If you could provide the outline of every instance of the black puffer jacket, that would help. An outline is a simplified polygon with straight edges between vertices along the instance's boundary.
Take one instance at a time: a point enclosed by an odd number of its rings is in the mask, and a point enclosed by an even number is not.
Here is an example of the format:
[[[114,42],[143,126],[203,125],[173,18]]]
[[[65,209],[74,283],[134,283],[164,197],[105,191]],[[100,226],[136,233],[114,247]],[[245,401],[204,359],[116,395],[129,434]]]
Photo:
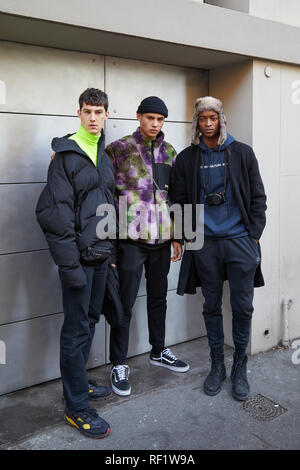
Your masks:
[[[86,285],[86,277],[80,261],[80,252],[90,246],[104,245],[97,236],[96,229],[98,222],[107,215],[97,216],[96,212],[99,205],[108,203],[114,206],[114,178],[112,161],[104,151],[104,134],[102,133],[98,146],[97,168],[85,152],[79,147],[75,141],[67,139],[71,134],[65,137],[52,139],[52,147],[56,154],[49,167],[47,183],[40,196],[36,210],[37,219],[46,237],[52,257],[59,268],[61,276],[70,287],[79,288]],[[107,239],[106,242],[108,246],[112,246],[113,242]],[[116,262],[112,257],[109,262]]]

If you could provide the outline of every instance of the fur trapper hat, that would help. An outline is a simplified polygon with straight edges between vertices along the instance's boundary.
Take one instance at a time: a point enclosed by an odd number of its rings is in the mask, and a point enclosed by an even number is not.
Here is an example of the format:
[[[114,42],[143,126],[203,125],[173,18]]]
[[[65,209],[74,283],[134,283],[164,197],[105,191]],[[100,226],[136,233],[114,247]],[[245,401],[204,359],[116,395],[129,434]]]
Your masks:
[[[220,126],[220,135],[218,141],[218,145],[222,145],[226,141],[227,137],[226,123],[227,123],[223,108],[223,103],[219,99],[209,96],[201,97],[196,100],[194,105],[195,109],[192,126],[192,144],[197,145],[199,144],[200,131],[199,129],[198,122],[199,114],[203,111],[212,110],[219,114]]]

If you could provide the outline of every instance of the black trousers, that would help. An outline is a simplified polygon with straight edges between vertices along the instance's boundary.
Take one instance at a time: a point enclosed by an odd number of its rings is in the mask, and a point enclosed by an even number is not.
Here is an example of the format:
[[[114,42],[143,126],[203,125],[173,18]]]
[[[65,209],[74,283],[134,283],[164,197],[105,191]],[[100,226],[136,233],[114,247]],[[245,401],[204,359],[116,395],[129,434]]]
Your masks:
[[[99,320],[105,291],[108,261],[106,261],[101,264],[96,266],[82,266],[87,276],[87,285],[81,289],[73,289],[65,285],[61,277],[62,286],[64,317],[60,340],[60,364],[63,386],[63,391],[67,407],[73,411],[79,411],[89,407],[88,394],[89,387],[86,367],[95,330],[95,325]]]
[[[248,236],[245,237],[225,240],[224,239],[216,240],[205,239],[203,249],[194,252],[194,258],[197,272],[201,282],[204,299],[203,312],[210,349],[213,354],[223,354],[224,340],[222,309],[222,303],[223,283],[225,278],[229,279],[230,293],[230,300],[232,312],[232,335],[236,353],[241,356],[245,354],[249,341],[253,309],[254,277],[257,266],[260,262],[260,257],[258,247],[255,241]]]
[[[124,309],[125,317],[125,321],[122,327],[111,328],[110,341],[110,361],[115,365],[124,364],[126,360],[128,349],[130,322],[132,315],[132,309],[135,303],[137,296],[142,274],[143,266],[145,267],[149,337],[149,342],[152,346],[152,351],[157,354],[164,349],[165,333],[165,324],[167,304],[166,300],[168,284],[167,276],[170,268],[170,264],[171,248],[169,243],[165,244],[161,247],[156,249],[145,248],[137,243],[133,244],[124,242],[120,242],[118,252],[118,267],[120,283],[121,297]]]

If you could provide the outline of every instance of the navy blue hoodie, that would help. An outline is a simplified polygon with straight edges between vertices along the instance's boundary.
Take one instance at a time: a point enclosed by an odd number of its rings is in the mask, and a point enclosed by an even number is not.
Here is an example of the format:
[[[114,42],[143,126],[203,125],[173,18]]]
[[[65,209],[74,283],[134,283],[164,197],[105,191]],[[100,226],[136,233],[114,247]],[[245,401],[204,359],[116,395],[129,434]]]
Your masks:
[[[209,206],[205,200],[205,194],[203,186],[203,170],[202,175],[200,197],[200,203],[204,205],[204,234],[206,238],[217,239],[226,239],[242,237],[249,235],[243,222],[242,214],[233,193],[228,167],[227,165],[226,176],[226,202],[218,206]],[[235,140],[229,133],[226,140],[223,144],[212,149],[206,146],[202,141],[201,136],[199,145],[202,151],[205,178],[206,194],[224,191],[225,149]]]

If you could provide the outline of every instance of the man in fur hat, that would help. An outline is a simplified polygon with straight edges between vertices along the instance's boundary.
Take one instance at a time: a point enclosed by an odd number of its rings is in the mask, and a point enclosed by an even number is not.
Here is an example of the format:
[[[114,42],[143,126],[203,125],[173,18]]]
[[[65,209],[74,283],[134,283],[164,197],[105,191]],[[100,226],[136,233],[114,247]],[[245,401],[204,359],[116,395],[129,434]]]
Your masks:
[[[192,133],[192,144],[177,156],[174,173],[174,191],[172,202],[180,204],[183,210],[185,204],[192,204],[195,210],[197,204],[204,204],[204,244],[201,250],[185,250],[180,273],[177,293],[181,296],[185,293],[196,294],[196,287],[201,285],[204,298],[203,312],[211,354],[211,370],[204,383],[204,393],[213,396],[220,392],[222,383],[226,377],[224,358],[224,337],[221,305],[224,279],[229,280],[232,315],[232,332],[235,349],[231,376],[233,397],[238,400],[246,400],[249,394],[249,385],[247,379],[247,358],[246,351],[250,335],[254,288],[265,285],[260,268],[261,254],[259,241],[265,225],[266,197],[258,166],[257,160],[251,147],[234,139],[226,130],[226,121],[221,100],[211,97],[204,97],[196,99]]]

